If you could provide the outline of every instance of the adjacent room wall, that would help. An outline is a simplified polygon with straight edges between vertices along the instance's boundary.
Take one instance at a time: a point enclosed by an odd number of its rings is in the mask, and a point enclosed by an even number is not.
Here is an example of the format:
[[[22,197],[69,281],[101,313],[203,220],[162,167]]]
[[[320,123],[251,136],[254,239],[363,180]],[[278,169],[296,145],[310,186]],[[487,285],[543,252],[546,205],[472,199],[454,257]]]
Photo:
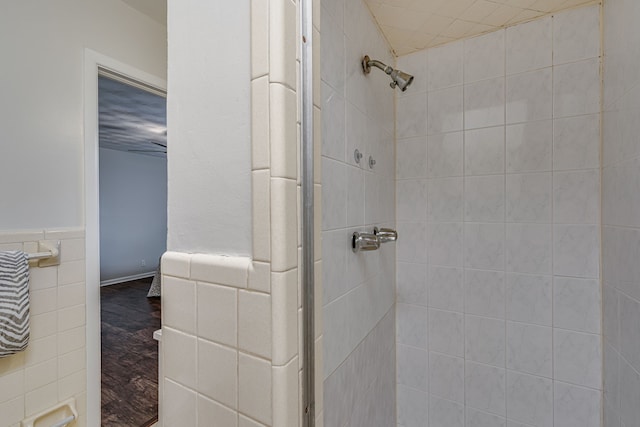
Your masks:
[[[118,0],[96,1],[65,0],[60,2],[21,1],[4,4],[0,25],[7,36],[0,39],[0,47],[3,57],[3,77],[0,82],[0,126],[3,144],[3,154],[0,159],[0,169],[5,182],[9,181],[13,184],[0,187],[0,199],[12,202],[0,205],[0,229],[7,230],[79,226],[83,225],[83,65],[84,48],[87,47],[140,69],[162,77],[166,76],[166,28]]]
[[[603,129],[603,225],[604,338],[604,427],[615,427],[637,425],[640,418],[640,282],[640,266],[638,249],[640,245],[640,195],[637,190],[640,179],[640,123],[638,119],[640,108],[640,31],[638,24],[640,17],[640,3],[633,1],[607,0],[604,4],[604,106]]]
[[[395,227],[394,190],[394,91],[389,86],[390,78],[376,68],[366,77],[362,71],[361,60],[365,54],[392,65],[393,56],[364,2],[357,0],[327,0],[322,2],[321,12],[323,40],[321,54],[322,101],[322,178],[323,293],[324,331],[323,343],[324,381],[324,421],[327,426],[392,425],[395,421],[395,348],[394,337],[395,321],[394,286],[396,248],[394,243],[384,244],[379,251],[352,253],[349,239],[354,231],[372,232],[374,225]],[[364,155],[358,165],[353,158],[356,148]],[[368,164],[370,155],[376,161],[372,170]]]
[[[60,266],[31,269],[31,344],[26,352],[0,360],[0,426],[17,426],[21,420],[72,396],[76,397],[80,415],[78,426],[86,426],[85,265],[84,243],[83,160],[84,145],[83,132],[83,57],[86,47],[157,76],[166,76],[166,28],[118,0],[71,0],[44,2],[28,0],[3,4],[0,26],[7,37],[0,38],[0,49],[3,59],[3,77],[0,81],[0,125],[2,152],[0,159],[0,177],[5,184],[0,189],[0,197],[5,201],[0,206],[0,243],[3,249],[37,250],[37,241],[43,239],[62,240],[62,262]]]
[[[155,271],[158,266],[160,257],[166,250],[167,222],[167,159],[122,151],[101,148],[99,153],[100,191],[100,282],[112,284],[143,274]]]
[[[399,68],[416,75],[414,85],[397,99],[397,214],[399,238],[397,259],[398,425],[459,427],[487,425],[576,426],[600,426],[601,410],[600,187],[600,6],[589,6],[397,59]]]

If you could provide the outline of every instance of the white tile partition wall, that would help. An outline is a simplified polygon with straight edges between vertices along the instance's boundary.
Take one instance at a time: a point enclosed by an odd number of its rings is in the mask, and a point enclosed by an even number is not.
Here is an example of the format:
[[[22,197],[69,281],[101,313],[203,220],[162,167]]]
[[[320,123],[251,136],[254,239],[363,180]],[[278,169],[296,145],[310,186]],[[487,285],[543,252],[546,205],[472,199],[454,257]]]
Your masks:
[[[392,65],[393,59],[388,46],[374,22],[365,4],[360,0],[325,0],[321,6],[321,15],[323,40],[321,52],[322,102],[322,186],[323,294],[324,332],[323,340],[324,386],[324,421],[327,426],[387,426],[395,423],[394,279],[395,273],[395,246],[391,243],[383,245],[379,251],[354,254],[351,250],[350,237],[355,230],[372,232],[374,225],[394,226],[394,91],[389,87],[390,79],[378,69],[366,77],[362,72],[361,59],[365,54]],[[364,156],[358,165],[353,158],[357,148]],[[368,167],[369,155],[377,162],[373,170]]]
[[[636,2],[610,0],[604,3],[604,57],[603,176],[603,249],[604,317],[604,427],[637,426],[640,421],[640,313],[640,298],[638,250],[640,242],[640,197],[638,193],[640,146],[638,138],[639,125],[638,114],[640,106],[640,29],[637,24],[640,19],[640,4]]]
[[[439,427],[502,426],[575,427],[600,426],[601,409],[600,251],[600,175],[599,171],[600,111],[600,7],[596,5],[566,12],[478,37],[398,58],[398,68],[416,75],[416,84],[397,98],[397,225],[400,237],[397,249],[397,297],[398,425]]]
[[[21,420],[47,409],[71,397],[75,397],[79,413],[78,426],[86,426],[85,273],[85,229],[72,229],[32,230],[20,232],[0,232],[0,250],[23,250],[27,252],[38,252],[37,241],[42,240],[61,240],[61,262],[59,266],[37,267],[33,262],[30,270],[30,314],[31,330],[29,347],[23,352],[0,359],[0,427],[18,427]]]
[[[162,345],[164,373],[163,421],[165,426],[294,426],[302,424],[301,377],[304,362],[302,358],[300,274],[300,187],[297,122],[298,118],[297,46],[298,14],[296,2],[289,0],[253,1],[251,5],[252,238],[253,242],[251,258],[170,252],[163,255],[163,340]],[[318,148],[316,157],[317,173],[314,179],[316,195],[316,300],[321,301],[322,290],[320,257],[322,253],[319,226],[321,216],[320,155]],[[322,370],[322,311],[316,307],[316,377],[320,379]],[[316,382],[316,426],[322,427],[322,380]],[[314,12],[315,42],[319,44],[319,14]],[[190,95],[173,91],[174,100],[181,96],[188,100]],[[320,114],[320,105],[315,105],[316,113]],[[320,101],[316,87],[316,104]],[[315,135],[319,147],[320,137]]]

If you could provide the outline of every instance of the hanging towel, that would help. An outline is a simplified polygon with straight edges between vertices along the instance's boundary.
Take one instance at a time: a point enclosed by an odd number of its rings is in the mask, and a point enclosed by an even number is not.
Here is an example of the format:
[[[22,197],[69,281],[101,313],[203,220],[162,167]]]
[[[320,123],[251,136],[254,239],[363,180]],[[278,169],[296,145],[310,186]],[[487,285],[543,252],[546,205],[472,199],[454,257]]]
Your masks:
[[[27,347],[29,339],[29,268],[27,255],[21,251],[0,251],[0,357],[5,357],[23,350]]]

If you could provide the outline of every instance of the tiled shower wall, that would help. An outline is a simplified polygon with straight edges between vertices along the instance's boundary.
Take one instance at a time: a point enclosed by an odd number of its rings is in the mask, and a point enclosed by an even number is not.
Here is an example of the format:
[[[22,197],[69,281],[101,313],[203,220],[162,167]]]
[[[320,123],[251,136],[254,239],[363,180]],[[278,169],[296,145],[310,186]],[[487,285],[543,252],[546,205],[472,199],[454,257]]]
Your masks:
[[[23,419],[48,409],[69,398],[74,397],[79,412],[78,427],[86,426],[86,353],[85,338],[86,334],[85,307],[85,229],[63,229],[0,233],[0,250],[23,250],[27,252],[38,252],[38,240],[61,241],[60,266],[38,267],[36,263],[31,263],[30,274],[30,340],[28,348],[23,352],[0,359],[0,427],[18,427]]]
[[[640,3],[633,1],[607,0],[604,5],[604,106],[603,129],[603,256],[604,310],[604,415],[605,427],[638,426],[640,419],[640,267],[639,261],[640,235],[640,195],[637,190],[640,179],[640,123],[639,119],[640,100]]]
[[[389,86],[390,79],[378,69],[366,77],[362,72],[361,59],[365,54],[392,65],[393,56],[362,0],[323,0],[321,10],[322,43],[321,54],[322,98],[322,233],[324,334],[323,338],[324,388],[324,421],[326,426],[389,426],[395,423],[394,282],[395,272],[395,247],[393,243],[386,244],[378,251],[354,254],[351,250],[350,238],[354,230],[372,232],[374,226],[394,226],[394,135],[393,91]],[[355,162],[354,152],[357,148],[364,156],[359,164]],[[377,163],[369,168],[369,156]]]
[[[601,419],[600,192],[600,6],[577,9],[468,40],[398,58],[398,67],[416,76],[414,85],[397,99],[397,226],[400,237],[397,249],[397,309],[398,425],[441,427],[485,426],[598,427]]]

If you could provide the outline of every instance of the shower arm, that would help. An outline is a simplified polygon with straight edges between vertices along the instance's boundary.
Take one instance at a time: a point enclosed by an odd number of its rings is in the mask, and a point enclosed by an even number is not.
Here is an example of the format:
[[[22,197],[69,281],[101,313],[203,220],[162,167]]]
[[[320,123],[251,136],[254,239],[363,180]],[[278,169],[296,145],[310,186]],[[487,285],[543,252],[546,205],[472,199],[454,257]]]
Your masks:
[[[365,74],[369,74],[372,66],[373,66],[382,70],[388,75],[392,73],[394,69],[390,66],[387,65],[380,61],[370,59],[369,56],[365,56],[362,63],[363,70]]]

